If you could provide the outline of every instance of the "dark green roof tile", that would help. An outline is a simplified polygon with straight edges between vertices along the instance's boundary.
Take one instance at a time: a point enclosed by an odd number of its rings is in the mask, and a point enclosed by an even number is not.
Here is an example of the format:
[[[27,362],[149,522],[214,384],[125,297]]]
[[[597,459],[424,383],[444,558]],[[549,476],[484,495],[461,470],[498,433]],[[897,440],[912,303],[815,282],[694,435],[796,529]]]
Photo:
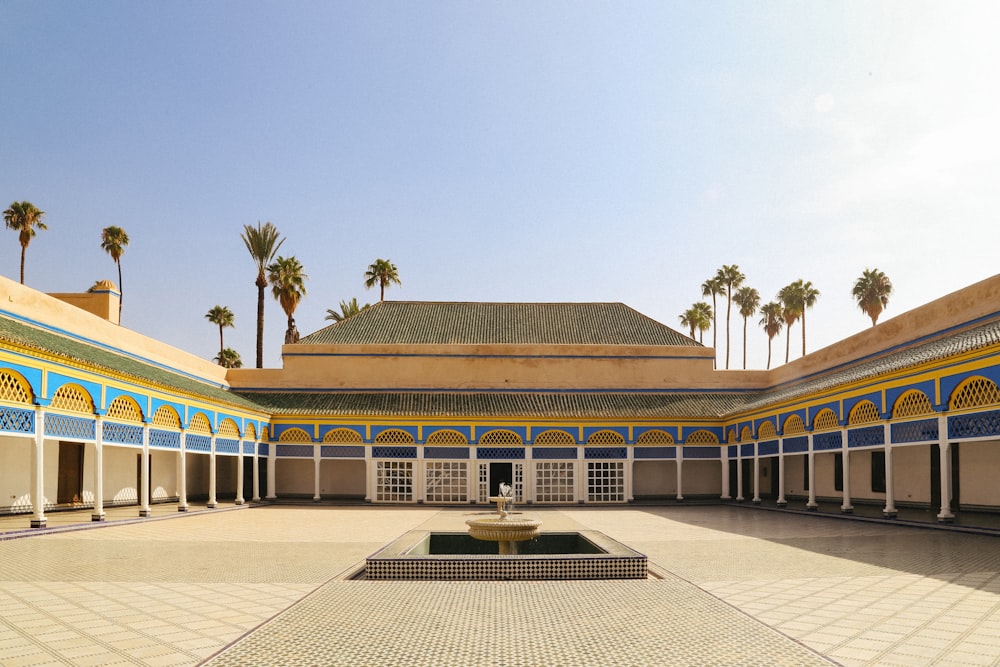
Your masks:
[[[300,344],[332,345],[391,344],[530,344],[672,346],[701,346],[690,338],[620,303],[485,303],[463,302],[407,302],[385,301],[364,309],[358,314],[302,338]]]

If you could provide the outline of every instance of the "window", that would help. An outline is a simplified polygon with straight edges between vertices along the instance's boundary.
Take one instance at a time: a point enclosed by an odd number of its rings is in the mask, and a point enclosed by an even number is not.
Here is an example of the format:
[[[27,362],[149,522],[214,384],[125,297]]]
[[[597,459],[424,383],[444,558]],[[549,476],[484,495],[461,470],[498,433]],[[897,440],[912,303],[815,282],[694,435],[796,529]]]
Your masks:
[[[885,452],[874,450],[871,453],[871,490],[874,492],[886,492],[886,465]]]

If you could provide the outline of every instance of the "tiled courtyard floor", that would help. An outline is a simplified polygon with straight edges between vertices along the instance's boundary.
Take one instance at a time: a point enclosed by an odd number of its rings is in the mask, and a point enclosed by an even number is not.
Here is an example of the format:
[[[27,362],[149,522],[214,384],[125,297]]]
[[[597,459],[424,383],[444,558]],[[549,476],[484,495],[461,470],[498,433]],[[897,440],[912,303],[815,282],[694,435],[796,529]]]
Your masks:
[[[367,555],[411,528],[460,530],[469,516],[486,512],[486,508],[279,506],[176,512],[176,506],[154,506],[153,520],[117,521],[136,512],[124,507],[99,529],[72,530],[72,514],[89,522],[89,513],[50,514],[49,529],[25,538],[0,540],[0,665],[457,665],[549,666],[568,665],[1000,665],[1000,537],[877,524],[725,506],[521,509],[541,519],[545,530],[594,528],[645,553],[663,578],[640,581],[530,582],[376,582],[345,579]],[[0,538],[23,533],[24,517],[0,517]]]

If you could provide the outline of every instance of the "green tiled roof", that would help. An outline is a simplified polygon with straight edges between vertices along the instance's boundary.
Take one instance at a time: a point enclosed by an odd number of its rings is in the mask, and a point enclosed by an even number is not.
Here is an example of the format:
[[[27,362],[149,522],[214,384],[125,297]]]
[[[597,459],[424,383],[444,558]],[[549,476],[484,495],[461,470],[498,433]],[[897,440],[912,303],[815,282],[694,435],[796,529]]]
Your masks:
[[[0,341],[5,341],[103,370],[113,371],[137,380],[231,405],[257,410],[257,406],[225,388],[182,375],[129,356],[61,335],[4,317],[0,315]]]
[[[1000,320],[989,323],[899,350],[812,378],[786,386],[761,392],[757,398],[745,405],[743,409],[760,409],[775,404],[829,390],[844,384],[875,379],[879,376],[903,370],[987,347],[1000,345]]]
[[[735,410],[756,396],[732,393],[623,393],[609,392],[563,393],[476,392],[240,392],[244,397],[277,416],[315,414],[349,417],[460,417],[596,418],[628,419],[714,418]]]
[[[379,344],[531,344],[681,346],[701,346],[690,338],[620,303],[486,303],[464,302],[406,302],[384,301],[364,309],[359,314],[302,338],[300,344],[334,345]]]

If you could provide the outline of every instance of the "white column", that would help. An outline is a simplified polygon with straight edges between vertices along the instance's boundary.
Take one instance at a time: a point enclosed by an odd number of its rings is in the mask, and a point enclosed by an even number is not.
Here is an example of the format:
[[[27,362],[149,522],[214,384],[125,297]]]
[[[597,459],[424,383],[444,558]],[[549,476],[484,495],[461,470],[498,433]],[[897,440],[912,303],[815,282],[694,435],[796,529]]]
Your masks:
[[[950,444],[948,440],[947,417],[943,414],[938,417],[940,467],[940,481],[941,509],[937,516],[938,521],[944,523],[952,522],[954,518],[951,508],[952,489],[951,485],[952,475]]]
[[[585,459],[581,455],[582,447],[576,447],[575,449],[577,456],[574,463],[575,495],[575,499],[578,504],[584,504],[587,498],[586,491],[588,471]]]
[[[179,436],[180,448],[178,454],[178,512],[187,512],[188,508],[186,478],[186,434],[182,428]]]
[[[210,436],[209,484],[207,508],[211,509],[217,507],[217,496],[216,445],[216,437],[214,433]]]
[[[634,501],[633,488],[634,456],[634,445],[627,445],[626,447],[627,457],[625,467],[625,500],[630,503]],[[529,450],[526,447],[526,452]]]
[[[785,467],[784,436],[779,439],[778,466],[778,494],[777,503],[779,507],[783,507],[787,505],[787,501],[785,497]]]
[[[416,459],[414,465],[414,500],[419,504],[425,503],[426,497],[426,471],[423,445],[415,443],[416,453]],[[509,482],[513,488],[514,481],[512,478]]]
[[[44,411],[41,406],[37,406],[35,412],[35,435],[32,448],[31,463],[32,468],[30,489],[33,508],[33,513],[30,524],[31,528],[45,528],[47,521],[44,511],[45,498],[44,493]]]
[[[314,490],[313,501],[318,503],[321,499],[320,489],[321,449],[320,445],[314,443],[313,448],[314,480]]]
[[[243,442],[242,438],[237,440],[237,482],[235,502],[236,505],[243,505],[245,501],[243,490],[244,477]]]
[[[682,489],[683,485],[683,446],[678,444],[676,451],[676,484],[677,488],[676,497],[676,502],[683,502],[684,498]]]
[[[814,434],[808,433],[808,474],[809,492],[807,504],[807,510],[815,511],[819,508],[816,499],[815,464],[814,441]]]
[[[729,473],[728,475],[729,463],[728,453],[729,445],[722,445],[721,450],[721,458],[720,456],[722,470],[721,485],[722,492],[720,498],[720,499],[725,500],[731,499],[731,493],[729,483]]]
[[[150,469],[149,446],[149,424],[143,424],[142,429],[142,442],[140,474],[139,513],[139,517],[149,517],[151,513],[149,493],[150,487]]]
[[[759,441],[754,441],[753,468],[753,495],[752,502],[755,504],[760,504],[761,500],[759,487],[760,475]]]
[[[372,491],[374,484],[374,477],[375,473],[372,455],[372,448],[370,444],[364,444],[365,471],[365,503],[372,503]],[[473,467],[472,470],[473,474],[472,481],[476,490],[470,497],[474,500],[478,498],[478,468],[475,464],[474,447],[470,446],[470,463]]]
[[[271,500],[276,499],[276,483],[275,479],[276,459],[276,445],[270,442],[267,462],[266,499]]]
[[[743,486],[742,463],[742,458],[743,454],[742,443],[737,448],[737,456],[736,460],[737,466],[737,494],[736,498],[737,502],[743,502],[745,499]]]
[[[525,447],[525,466],[523,474],[524,482],[524,498],[521,500],[526,504],[532,504],[536,496],[536,488],[535,469],[532,447]],[[475,467],[475,480],[478,480],[478,467]],[[631,483],[629,479],[629,496],[631,499]]]
[[[841,508],[841,513],[853,513],[853,506],[851,500],[850,458],[847,428],[841,430],[842,438],[842,448],[841,452],[843,473],[842,476],[843,496]]]
[[[97,416],[95,420],[95,432],[94,449],[95,453],[94,464],[94,507],[92,513],[92,521],[105,521],[105,515],[103,499],[103,419],[101,416]]]
[[[898,514],[894,502],[894,481],[891,439],[891,426],[887,420],[884,427],[885,484],[886,502],[883,512],[884,516],[888,518],[893,518]]]
[[[254,443],[254,449],[252,459],[252,502],[260,502],[260,490],[259,467],[259,457],[260,441],[255,438]]]

